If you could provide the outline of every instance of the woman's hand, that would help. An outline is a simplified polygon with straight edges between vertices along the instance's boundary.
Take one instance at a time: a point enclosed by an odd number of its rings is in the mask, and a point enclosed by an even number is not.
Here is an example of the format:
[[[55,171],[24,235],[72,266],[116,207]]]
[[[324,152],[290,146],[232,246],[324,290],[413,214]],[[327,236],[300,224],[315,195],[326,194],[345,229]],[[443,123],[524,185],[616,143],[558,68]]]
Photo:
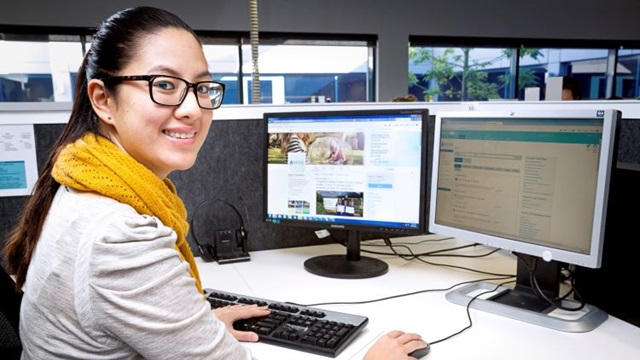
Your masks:
[[[233,323],[237,320],[246,319],[256,317],[266,316],[271,312],[266,306],[262,307],[255,305],[234,305],[232,306],[223,307],[213,310],[214,315],[225,324],[229,332],[239,341],[252,342],[258,341],[259,337],[255,332],[247,331],[241,331],[233,329]]]
[[[395,330],[397,331],[392,331],[380,337],[367,352],[364,357],[364,360],[404,360],[415,359],[407,355],[415,350],[428,346],[427,343],[423,341],[420,335],[413,333],[407,333]]]

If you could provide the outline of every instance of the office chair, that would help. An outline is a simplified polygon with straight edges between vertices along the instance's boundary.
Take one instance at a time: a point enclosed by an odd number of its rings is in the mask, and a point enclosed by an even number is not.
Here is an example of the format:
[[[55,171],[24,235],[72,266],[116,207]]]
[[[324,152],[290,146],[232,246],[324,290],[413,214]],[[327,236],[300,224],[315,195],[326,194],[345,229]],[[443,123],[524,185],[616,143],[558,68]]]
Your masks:
[[[22,292],[15,292],[15,282],[5,270],[3,266],[0,275],[0,353],[3,354],[2,358],[7,360],[20,359],[22,348],[21,342],[19,336],[19,315],[22,296]]]

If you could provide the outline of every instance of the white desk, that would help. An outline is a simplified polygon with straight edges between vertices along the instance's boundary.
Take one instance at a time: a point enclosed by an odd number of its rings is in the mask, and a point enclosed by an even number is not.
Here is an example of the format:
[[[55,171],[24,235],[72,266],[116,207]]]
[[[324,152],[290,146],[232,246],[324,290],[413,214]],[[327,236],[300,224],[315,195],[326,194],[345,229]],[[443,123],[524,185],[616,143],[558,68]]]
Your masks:
[[[251,252],[251,261],[221,265],[197,260],[204,287],[213,288],[280,301],[289,301],[306,305],[323,302],[348,302],[369,300],[427,289],[444,289],[460,282],[489,277],[467,271],[425,264],[417,260],[407,261],[394,256],[362,255],[383,258],[389,265],[389,272],[383,276],[367,279],[334,279],[312,275],[304,270],[302,263],[311,256],[330,254],[346,254],[346,249],[337,244]],[[607,321],[594,330],[586,333],[574,333],[562,332],[472,309],[471,314],[473,326],[461,334],[433,346],[426,359],[562,359],[640,359],[640,328],[610,316]],[[387,331],[397,329],[420,333],[426,341],[438,340],[460,330],[468,325],[466,307],[448,302],[445,298],[446,291],[437,291],[360,305],[325,305],[317,307],[367,316],[370,322],[359,337],[342,352],[337,359],[361,359],[374,340]],[[500,273],[515,274],[515,260],[510,254],[499,252],[483,259],[427,257],[428,261],[445,263]],[[261,343],[248,343],[256,359],[326,359],[328,358]],[[413,252],[422,252],[464,244],[455,240],[417,244],[421,240],[438,237],[433,235],[393,240],[395,244],[413,242]],[[469,254],[486,252],[488,248],[480,246],[475,249],[455,252]],[[388,252],[383,248],[373,248],[363,245],[362,249]]]

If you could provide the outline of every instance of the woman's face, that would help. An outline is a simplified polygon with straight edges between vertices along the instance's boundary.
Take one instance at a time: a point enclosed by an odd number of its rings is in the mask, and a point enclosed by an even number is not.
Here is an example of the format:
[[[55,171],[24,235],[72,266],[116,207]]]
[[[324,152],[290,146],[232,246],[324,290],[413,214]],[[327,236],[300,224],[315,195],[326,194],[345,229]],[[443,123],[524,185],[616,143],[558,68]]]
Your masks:
[[[193,89],[189,89],[188,94],[180,106],[165,106],[154,103],[149,96],[149,83],[145,81],[125,81],[116,86],[115,96],[109,100],[111,123],[107,131],[111,139],[123,150],[152,171],[161,178],[165,178],[171,171],[188,169],[195,163],[197,155],[206,138],[211,124],[213,111],[199,108]],[[169,28],[146,38],[130,63],[118,75],[143,75],[156,74],[176,76],[184,79],[191,83],[211,80],[207,63],[200,45],[191,33],[181,29]]]

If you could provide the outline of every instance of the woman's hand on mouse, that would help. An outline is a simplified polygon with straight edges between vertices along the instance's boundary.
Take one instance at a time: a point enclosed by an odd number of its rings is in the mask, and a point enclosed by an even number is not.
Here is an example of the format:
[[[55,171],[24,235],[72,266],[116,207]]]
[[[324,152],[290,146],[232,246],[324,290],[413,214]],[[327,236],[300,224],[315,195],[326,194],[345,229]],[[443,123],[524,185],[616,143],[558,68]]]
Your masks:
[[[420,335],[413,333],[408,333],[398,330],[394,330],[380,337],[366,353],[363,360],[394,360],[401,359],[405,360],[410,358],[408,354],[416,350],[427,346],[427,343],[422,339]]]

